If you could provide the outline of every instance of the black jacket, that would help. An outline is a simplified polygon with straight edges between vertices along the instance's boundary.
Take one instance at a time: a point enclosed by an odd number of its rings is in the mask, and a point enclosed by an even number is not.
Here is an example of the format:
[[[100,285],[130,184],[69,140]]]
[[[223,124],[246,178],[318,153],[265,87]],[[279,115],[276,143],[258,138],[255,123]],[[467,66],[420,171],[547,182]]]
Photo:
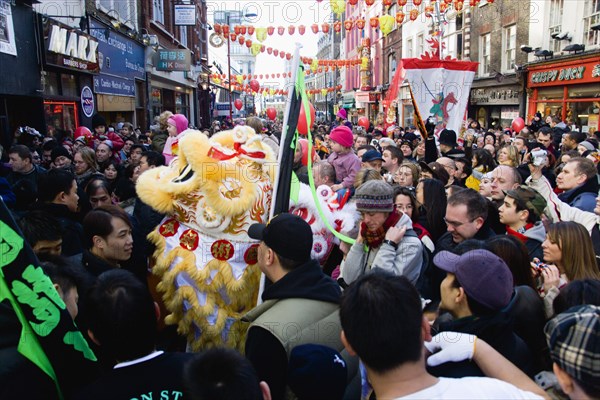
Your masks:
[[[511,314],[501,311],[491,316],[471,316],[439,323],[437,327],[437,332],[445,332],[445,331],[466,333],[475,335],[485,341],[497,351],[531,377],[537,372],[533,360],[531,352],[523,340],[513,330]],[[457,378],[468,376],[485,376],[474,362],[468,360],[460,362],[448,362],[432,368],[428,367],[429,372],[436,376]]]
[[[310,261],[289,272],[281,279],[264,290],[262,300],[300,298],[335,303],[340,303],[341,289],[335,281],[323,273],[317,260]],[[260,380],[266,381],[269,385],[274,400],[283,398],[286,385],[288,360],[286,351],[278,340],[265,329],[250,329],[247,336],[245,349],[246,355],[256,369]]]
[[[83,228],[77,219],[77,214],[70,211],[66,205],[50,203],[36,203],[33,208],[37,210],[42,210],[54,216],[59,222],[62,233],[62,256],[70,257],[82,253],[84,247],[83,244]]]

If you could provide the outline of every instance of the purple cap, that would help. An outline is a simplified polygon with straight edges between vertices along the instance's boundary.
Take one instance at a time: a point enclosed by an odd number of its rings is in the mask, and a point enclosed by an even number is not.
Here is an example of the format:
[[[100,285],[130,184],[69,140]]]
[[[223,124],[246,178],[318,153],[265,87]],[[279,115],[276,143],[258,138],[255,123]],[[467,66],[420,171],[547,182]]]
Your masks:
[[[510,270],[503,259],[488,250],[479,249],[467,252],[460,256],[448,251],[442,251],[435,256],[433,261],[436,266],[445,271],[455,274],[458,280],[468,296],[485,306],[493,310],[501,310],[509,304],[513,293],[513,278]]]

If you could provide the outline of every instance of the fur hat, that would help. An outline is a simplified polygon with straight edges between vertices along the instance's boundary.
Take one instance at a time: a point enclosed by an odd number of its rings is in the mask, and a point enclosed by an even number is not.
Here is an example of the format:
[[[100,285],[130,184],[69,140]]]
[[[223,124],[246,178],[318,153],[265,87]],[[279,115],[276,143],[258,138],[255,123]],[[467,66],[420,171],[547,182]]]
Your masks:
[[[178,134],[188,129],[188,121],[186,117],[184,115],[180,114],[175,114],[168,118],[167,123],[172,125],[176,127],[177,131],[177,135]]]
[[[99,114],[95,114],[92,118],[92,129],[94,129],[99,126],[105,126],[106,128],[107,124],[105,118],[101,115]]]
[[[333,129],[330,134],[330,139],[335,142],[345,147],[352,147],[353,143],[353,136],[352,131],[348,127],[344,125],[340,125]]]
[[[370,180],[359,186],[355,193],[354,197],[357,210],[363,212],[392,212],[394,209],[393,194],[393,190],[391,186],[382,180]]]

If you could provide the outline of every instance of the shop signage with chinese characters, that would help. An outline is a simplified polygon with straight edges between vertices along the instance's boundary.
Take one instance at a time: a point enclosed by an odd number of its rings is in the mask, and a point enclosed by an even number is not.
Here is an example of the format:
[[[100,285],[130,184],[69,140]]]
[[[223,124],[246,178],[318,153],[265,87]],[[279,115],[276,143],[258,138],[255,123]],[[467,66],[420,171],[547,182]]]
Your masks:
[[[159,49],[156,54],[156,70],[161,71],[189,71],[191,63],[191,55],[190,50],[168,49]]]

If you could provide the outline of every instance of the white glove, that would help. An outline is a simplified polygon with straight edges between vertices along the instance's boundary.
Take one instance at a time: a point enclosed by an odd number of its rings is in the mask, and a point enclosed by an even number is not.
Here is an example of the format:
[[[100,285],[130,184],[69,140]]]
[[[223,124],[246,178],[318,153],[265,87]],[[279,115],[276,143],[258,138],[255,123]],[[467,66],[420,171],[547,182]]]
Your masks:
[[[427,358],[427,365],[434,367],[447,362],[457,362],[470,359],[474,356],[477,336],[458,332],[442,332],[433,337],[431,342],[425,342],[424,346],[433,354]]]

